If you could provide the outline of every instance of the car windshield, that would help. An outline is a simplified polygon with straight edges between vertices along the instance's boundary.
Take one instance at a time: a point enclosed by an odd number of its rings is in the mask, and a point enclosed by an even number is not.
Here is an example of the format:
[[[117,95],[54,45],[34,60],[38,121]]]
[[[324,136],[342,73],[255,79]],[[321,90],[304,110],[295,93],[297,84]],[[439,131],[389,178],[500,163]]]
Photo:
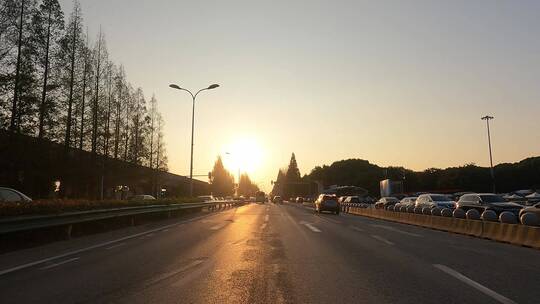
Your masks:
[[[496,195],[480,195],[482,202],[487,203],[501,203],[506,202],[502,196]]]
[[[448,197],[449,196],[441,195],[431,195],[432,200],[435,201],[451,201],[453,200]]]

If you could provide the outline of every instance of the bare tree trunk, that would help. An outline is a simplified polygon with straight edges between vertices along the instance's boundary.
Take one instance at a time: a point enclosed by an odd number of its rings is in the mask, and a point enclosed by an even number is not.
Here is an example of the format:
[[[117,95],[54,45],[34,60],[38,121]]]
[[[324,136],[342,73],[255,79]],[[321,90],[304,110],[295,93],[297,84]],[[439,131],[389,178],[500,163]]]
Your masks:
[[[110,132],[110,127],[111,107],[111,96],[112,92],[111,87],[111,71],[109,68],[108,77],[108,106],[106,123],[105,138],[105,149],[104,153],[108,158],[109,154],[109,150]]]
[[[81,116],[81,125],[80,129],[79,148],[81,150],[83,150],[84,125],[85,103],[86,90],[86,86],[88,67],[88,29],[87,32],[87,40],[86,44],[84,60],[83,79],[83,91],[82,95]]]
[[[95,87],[96,89],[94,101],[93,112],[92,138],[92,143],[91,150],[92,154],[96,154],[97,150],[98,115],[98,110],[99,88],[100,69],[101,59],[101,46],[102,34],[100,29],[98,41],[97,65],[96,74],[96,83]]]
[[[120,84],[119,89],[119,91],[117,103],[116,107],[115,132],[115,143],[114,154],[114,158],[117,159],[119,150],[120,132],[121,112],[121,101],[122,93],[121,95],[122,90],[122,86]]]
[[[49,59],[50,37],[51,22],[52,6],[49,9],[48,17],[47,36],[46,40],[45,61],[44,79],[43,84],[42,95],[40,107],[39,122],[39,127],[38,138],[43,138],[44,134],[44,120],[46,104],[47,92],[47,87],[49,68]]]
[[[18,47],[16,69],[15,78],[14,95],[12,105],[11,117],[10,128],[10,132],[13,133],[17,130],[18,132],[17,113],[17,108],[19,88],[20,75],[21,55],[22,42],[23,30],[24,10],[25,0],[21,0],[20,25],[19,23]]]
[[[75,57],[77,41],[78,18],[76,15],[75,17],[73,29],[72,46],[71,58],[70,79],[69,89],[68,108],[66,127],[65,142],[65,147],[66,149],[70,147],[71,135],[72,115],[73,95],[74,83],[75,61]]]

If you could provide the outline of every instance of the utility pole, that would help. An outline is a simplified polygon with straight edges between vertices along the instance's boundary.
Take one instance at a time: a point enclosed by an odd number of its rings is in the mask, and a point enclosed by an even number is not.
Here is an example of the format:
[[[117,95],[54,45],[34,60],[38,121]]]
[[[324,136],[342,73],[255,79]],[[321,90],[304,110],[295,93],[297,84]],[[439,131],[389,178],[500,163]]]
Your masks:
[[[491,120],[495,118],[492,116],[487,115],[485,116],[480,119],[485,120],[486,120],[487,132],[488,138],[488,142],[490,161],[490,169],[492,184],[492,189],[493,193],[496,193],[496,188],[494,171],[493,166],[492,150],[491,146],[490,131],[489,120]]]

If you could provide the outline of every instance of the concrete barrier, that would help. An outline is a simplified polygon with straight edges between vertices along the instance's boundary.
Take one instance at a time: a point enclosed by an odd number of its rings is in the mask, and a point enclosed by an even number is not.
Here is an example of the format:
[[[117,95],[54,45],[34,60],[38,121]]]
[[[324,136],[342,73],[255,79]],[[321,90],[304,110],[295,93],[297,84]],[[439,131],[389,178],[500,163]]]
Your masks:
[[[434,229],[482,238],[540,249],[540,227],[527,226],[525,225],[476,220],[442,216],[438,216],[410,213],[394,212],[378,209],[351,208],[350,213],[352,214],[386,220],[419,226]]]

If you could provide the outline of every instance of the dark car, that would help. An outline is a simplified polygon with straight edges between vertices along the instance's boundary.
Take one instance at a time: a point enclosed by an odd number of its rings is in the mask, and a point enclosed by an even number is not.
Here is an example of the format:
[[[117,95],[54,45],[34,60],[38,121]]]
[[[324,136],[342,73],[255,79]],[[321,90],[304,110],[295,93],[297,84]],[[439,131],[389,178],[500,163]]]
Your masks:
[[[340,205],[336,196],[335,195],[321,194],[315,202],[315,212],[320,213],[324,211],[329,211],[339,215],[340,211]]]
[[[32,202],[32,199],[20,192],[14,189],[4,187],[0,187],[0,202],[14,203],[15,202]]]
[[[399,201],[397,198],[393,197],[381,197],[375,204],[375,208],[379,209],[383,209],[387,207],[387,206],[394,205],[397,203],[399,203]]]
[[[302,204],[304,202],[304,198],[300,197],[297,197],[296,199],[296,203]]]
[[[274,196],[273,201],[273,203],[278,204],[283,204],[283,200],[281,196]]]
[[[523,207],[522,205],[512,202],[508,202],[501,196],[496,194],[490,193],[473,193],[471,194],[465,194],[461,196],[459,200],[456,204],[456,208],[464,210],[465,212],[472,209],[476,209],[481,213],[486,210],[490,210],[494,211],[498,215],[504,211],[508,211],[513,213],[518,217],[520,211]]]

